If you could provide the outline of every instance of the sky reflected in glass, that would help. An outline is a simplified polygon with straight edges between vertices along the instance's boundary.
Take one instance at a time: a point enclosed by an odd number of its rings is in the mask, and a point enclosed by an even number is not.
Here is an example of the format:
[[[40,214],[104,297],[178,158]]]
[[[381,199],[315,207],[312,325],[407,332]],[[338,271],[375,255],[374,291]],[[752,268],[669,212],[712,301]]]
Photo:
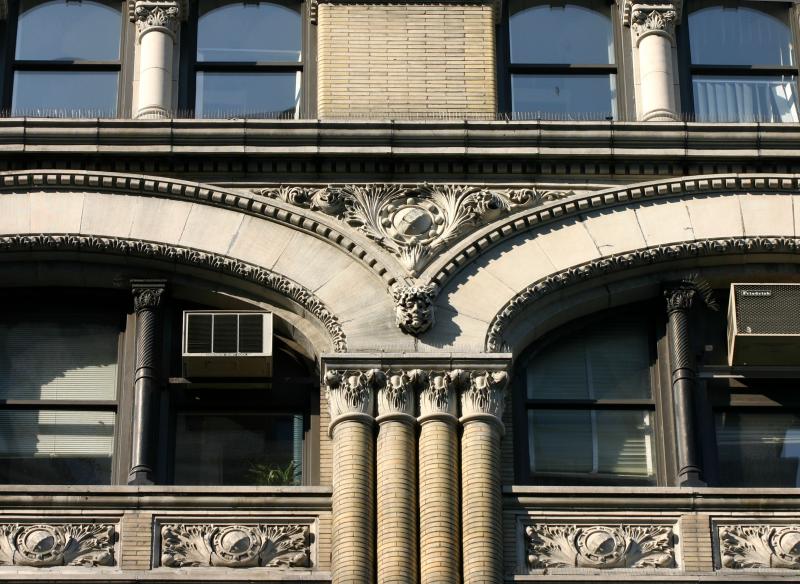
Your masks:
[[[512,76],[512,112],[542,112],[542,119],[604,119],[608,117],[616,117],[616,104],[615,75],[553,75],[521,74]]]
[[[294,117],[299,99],[300,72],[267,73],[197,72],[196,117],[201,118],[262,117]]]
[[[118,72],[87,72],[17,71],[14,75],[12,102],[12,115],[17,116],[46,117],[116,117]]]

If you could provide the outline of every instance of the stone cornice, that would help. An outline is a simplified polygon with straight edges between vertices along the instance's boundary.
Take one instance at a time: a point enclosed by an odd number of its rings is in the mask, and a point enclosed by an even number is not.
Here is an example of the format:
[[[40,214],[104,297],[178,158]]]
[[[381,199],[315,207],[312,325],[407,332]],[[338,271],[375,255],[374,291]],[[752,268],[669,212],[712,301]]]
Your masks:
[[[722,238],[707,239],[648,247],[594,260],[553,273],[518,292],[495,316],[490,324],[486,338],[486,351],[497,351],[506,350],[503,338],[504,332],[511,323],[535,302],[548,295],[574,285],[602,276],[640,267],[695,258],[732,255],[767,254],[773,255],[778,254],[795,255],[800,254],[800,237],[760,237],[738,236]]]
[[[347,343],[345,335],[337,318],[318,297],[292,280],[263,268],[228,257],[181,246],[157,243],[127,238],[69,234],[20,234],[0,236],[0,253],[43,252],[76,252],[106,256],[135,257],[186,265],[221,273],[256,284],[279,294],[296,303],[315,317],[328,332],[332,346],[339,351],[346,351]]]

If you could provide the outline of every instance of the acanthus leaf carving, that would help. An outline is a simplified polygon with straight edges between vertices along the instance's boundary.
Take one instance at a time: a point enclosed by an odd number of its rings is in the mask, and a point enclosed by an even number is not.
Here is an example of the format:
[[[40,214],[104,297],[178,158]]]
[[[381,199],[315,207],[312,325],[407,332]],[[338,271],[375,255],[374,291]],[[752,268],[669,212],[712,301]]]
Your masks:
[[[26,566],[31,567],[78,566],[90,567],[115,565],[114,545],[115,541],[115,526],[111,524],[89,523],[61,524],[16,524],[0,524],[0,565]]]
[[[419,400],[421,417],[440,415],[450,416],[454,418],[457,414],[456,386],[462,373],[460,370],[450,371],[432,371],[428,373],[426,386],[420,393]]]
[[[378,389],[378,414],[382,416],[398,414],[414,415],[414,401],[415,391],[427,381],[427,375],[423,370],[415,369],[408,371],[389,371],[386,375],[386,383]]]
[[[461,394],[462,417],[466,418],[472,416],[493,416],[501,425],[505,404],[505,391],[508,381],[508,374],[504,371],[472,371],[467,374],[463,373],[458,373],[459,382],[465,387]]]
[[[719,527],[720,556],[722,567],[733,569],[754,569],[767,568],[800,569],[800,525],[775,526],[758,524],[756,525],[723,525]]]
[[[605,569],[628,568],[676,568],[673,529],[670,525],[617,525],[535,524],[525,527],[527,565],[530,570],[561,568],[586,568]]]
[[[133,13],[139,35],[153,28],[159,28],[167,30],[174,37],[177,33],[181,16],[181,10],[178,2],[166,1],[152,0],[150,1],[139,1],[135,3],[135,7]]]
[[[356,370],[347,370],[341,371],[331,370],[326,373],[324,379],[332,423],[345,414],[359,414],[372,416],[375,396],[376,391],[386,385],[386,374],[378,369],[371,369],[366,371]]]
[[[309,526],[301,524],[216,525],[210,524],[182,524],[164,524],[161,528],[161,565],[173,568],[206,567],[250,568],[255,567],[288,568],[311,568],[311,555]]]
[[[397,257],[411,276],[418,275],[436,255],[472,230],[510,212],[569,196],[571,192],[541,191],[531,188],[497,190],[478,186],[423,183],[415,186],[383,184],[331,186],[320,188],[283,186],[253,190],[258,194],[329,215],[357,230]]]

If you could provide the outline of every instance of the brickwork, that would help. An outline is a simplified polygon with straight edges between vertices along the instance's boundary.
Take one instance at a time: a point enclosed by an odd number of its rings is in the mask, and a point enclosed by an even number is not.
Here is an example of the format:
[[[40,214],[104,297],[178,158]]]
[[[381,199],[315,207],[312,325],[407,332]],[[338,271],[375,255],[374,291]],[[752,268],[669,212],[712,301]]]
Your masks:
[[[711,524],[709,515],[694,513],[681,516],[680,530],[683,565],[686,572],[709,572],[713,570],[713,558]]]
[[[503,416],[504,434],[501,446],[501,479],[503,485],[513,485],[515,481],[514,438],[512,407],[513,400],[509,391],[505,396],[505,407]]]
[[[332,484],[332,444],[329,435],[330,414],[324,387],[320,392],[320,420],[319,469],[320,485],[329,486]]]
[[[413,584],[417,583],[417,533],[416,430],[413,420],[389,420],[381,422],[377,443],[377,563],[379,584]]]
[[[360,420],[344,420],[335,425],[333,433],[333,486],[332,509],[333,518],[332,533],[332,574],[334,584],[368,584],[374,581],[374,551],[375,547],[374,508],[374,449],[372,425]]]
[[[498,584],[502,582],[503,559],[501,514],[502,508],[500,478],[500,434],[496,424],[475,420],[465,423],[462,439],[462,466],[461,471],[462,485],[463,559],[463,584]]]
[[[495,40],[493,8],[490,4],[457,5],[453,4],[355,4],[321,3],[319,7],[318,37],[318,114],[320,118],[375,117],[414,117],[418,114],[449,112],[493,116],[496,110]]]
[[[420,540],[421,584],[450,584],[458,581],[460,572],[460,494],[458,468],[458,443],[454,421],[433,419],[422,422],[419,441]]]
[[[153,537],[153,513],[129,511],[122,516],[120,528],[121,569],[126,570],[146,570],[151,568]]]

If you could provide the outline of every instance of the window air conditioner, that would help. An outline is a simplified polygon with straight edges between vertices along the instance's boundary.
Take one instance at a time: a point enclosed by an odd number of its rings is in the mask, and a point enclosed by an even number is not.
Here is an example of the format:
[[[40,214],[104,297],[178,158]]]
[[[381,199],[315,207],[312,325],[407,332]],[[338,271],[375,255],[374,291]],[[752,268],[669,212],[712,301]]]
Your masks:
[[[731,287],[728,311],[728,365],[793,366],[800,366],[800,284],[782,284],[733,283]]]
[[[183,317],[183,347],[182,352],[183,374],[185,378],[222,377],[270,377],[272,373],[272,313],[249,311],[185,311]]]

